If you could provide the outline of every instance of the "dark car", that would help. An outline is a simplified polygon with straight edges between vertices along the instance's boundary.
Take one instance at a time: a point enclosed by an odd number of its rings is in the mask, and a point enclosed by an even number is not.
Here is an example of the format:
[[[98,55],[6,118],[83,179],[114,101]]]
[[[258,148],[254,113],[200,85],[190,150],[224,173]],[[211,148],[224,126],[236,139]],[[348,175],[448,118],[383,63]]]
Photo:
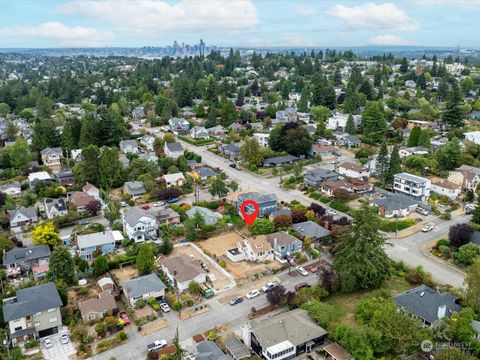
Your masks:
[[[166,201],[169,203],[175,203],[179,201],[179,199],[177,198],[171,198]]]
[[[296,285],[295,286],[295,290],[298,291],[303,288],[311,287],[310,285],[304,282],[300,283]]]
[[[240,303],[243,302],[243,297],[237,296],[235,297],[229,302],[232,306]]]
[[[234,168],[236,168],[237,167],[235,163],[231,163],[230,162],[229,167]]]

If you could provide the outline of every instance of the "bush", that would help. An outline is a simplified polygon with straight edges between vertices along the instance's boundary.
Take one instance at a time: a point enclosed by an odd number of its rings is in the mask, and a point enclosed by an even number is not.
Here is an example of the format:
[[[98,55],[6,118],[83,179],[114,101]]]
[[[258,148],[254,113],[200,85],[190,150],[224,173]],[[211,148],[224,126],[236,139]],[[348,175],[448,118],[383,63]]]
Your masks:
[[[115,340],[119,343],[126,341],[128,339],[128,335],[125,332],[121,331],[122,332],[117,333],[115,337]]]
[[[145,301],[143,299],[139,299],[135,304],[135,309],[139,309],[144,307],[145,305]]]
[[[182,308],[182,303],[178,301],[174,301],[172,305],[172,309],[175,311],[180,311]]]
[[[188,286],[188,290],[191,294],[195,294],[195,295],[200,293],[200,287],[198,283],[194,281],[191,281]]]
[[[101,352],[106,350],[113,346],[110,340],[104,339],[99,342],[96,347],[97,351],[97,352]]]
[[[77,294],[81,295],[85,295],[89,293],[89,288],[85,287],[80,287],[76,289]]]
[[[103,336],[104,335],[106,331],[105,326],[103,322],[100,322],[95,325],[95,331],[99,336]]]
[[[207,338],[210,341],[214,341],[218,339],[219,337],[219,335],[213,330],[208,333]]]
[[[319,199],[319,201],[325,204],[329,203],[331,199],[329,197],[325,196],[321,196]]]
[[[440,245],[439,247],[438,245],[438,250],[445,255],[448,255],[450,253],[450,249],[449,247],[444,245]]]
[[[25,344],[25,348],[28,349],[35,348],[40,346],[40,341],[35,339],[33,339],[31,340],[26,343]]]
[[[121,266],[120,265],[125,263],[134,261],[136,260],[136,256],[132,256],[120,255],[116,257],[113,260],[109,261],[108,266],[109,266],[109,270],[117,269]]]
[[[218,262],[219,265],[223,268],[225,268],[227,264],[225,260],[224,259],[220,259]]]
[[[383,219],[382,221],[381,230],[385,232],[394,232],[398,230],[399,231],[403,230],[416,224],[415,220],[411,219],[407,219],[399,220],[395,220],[391,221]]]
[[[464,245],[459,248],[458,252],[454,254],[454,257],[456,261],[462,265],[467,266],[471,265],[474,261],[480,254],[480,247],[477,245],[473,243],[469,243],[465,245]]]
[[[440,239],[437,243],[437,247],[439,248],[441,246],[445,246],[449,247],[450,245],[450,241],[446,239]]]

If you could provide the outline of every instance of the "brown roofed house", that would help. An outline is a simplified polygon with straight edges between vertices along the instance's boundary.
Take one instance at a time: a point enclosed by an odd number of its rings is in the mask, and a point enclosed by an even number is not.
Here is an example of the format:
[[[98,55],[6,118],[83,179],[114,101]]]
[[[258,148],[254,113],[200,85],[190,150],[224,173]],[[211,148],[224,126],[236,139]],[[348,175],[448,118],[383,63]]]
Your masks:
[[[114,297],[110,293],[109,291],[102,291],[99,295],[97,299],[92,299],[79,303],[79,307],[83,321],[92,321],[102,319],[107,312],[111,311],[115,312],[117,308],[117,305]]]
[[[207,276],[198,259],[189,256],[185,254],[181,254],[176,256],[172,256],[161,260],[162,270],[174,286],[181,291],[188,289],[188,285],[193,281],[200,284],[206,282]]]
[[[84,192],[78,192],[80,191],[73,193],[69,198],[69,202],[75,206],[78,212],[83,212],[87,211],[87,205],[92,202],[97,200],[92,196]]]

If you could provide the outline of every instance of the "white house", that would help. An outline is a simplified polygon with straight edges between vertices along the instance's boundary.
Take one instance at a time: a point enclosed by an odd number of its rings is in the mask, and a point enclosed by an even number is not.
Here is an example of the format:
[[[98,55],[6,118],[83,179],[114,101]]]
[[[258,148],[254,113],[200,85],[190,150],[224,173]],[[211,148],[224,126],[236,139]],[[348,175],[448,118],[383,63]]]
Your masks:
[[[171,158],[176,159],[182,155],[183,155],[184,151],[184,150],[181,144],[176,142],[174,143],[168,143],[166,142],[164,146],[164,152],[166,156]]]
[[[480,131],[474,131],[470,132],[464,132],[465,140],[474,142],[475,144],[479,145],[480,143]]]
[[[209,137],[209,132],[205,127],[201,126],[196,126],[191,129],[190,130],[190,136],[194,139],[202,139],[200,138],[208,139]]]
[[[346,126],[348,119],[349,115],[339,112],[335,112],[332,116],[327,119],[327,123],[326,127],[329,129],[334,130],[339,129],[344,130]],[[352,115],[355,126],[357,128],[360,126],[361,122],[361,115]]]
[[[44,204],[45,212],[48,218],[48,219],[52,219],[56,217],[63,216],[68,214],[68,209],[64,198],[60,198],[56,199],[52,198],[45,198],[44,200]]]
[[[120,140],[119,147],[120,149],[123,154],[136,154],[139,152],[137,142],[134,140],[122,140],[121,142]]]
[[[8,183],[0,186],[0,192],[13,197],[17,197],[21,196],[22,191],[21,190],[21,186],[20,182],[11,182],[13,183]]]
[[[416,146],[418,147],[401,148],[399,151],[399,156],[402,158],[412,155],[428,155],[429,153],[428,149],[426,147]]]
[[[122,217],[123,231],[125,236],[133,240],[137,243],[143,242],[149,239],[155,239],[159,236],[157,235],[158,227],[156,219],[152,214],[145,210],[134,207],[136,208],[131,208],[125,211]]]
[[[268,147],[269,145],[269,138],[270,134],[266,133],[254,133],[253,136],[258,142],[262,147]]]
[[[163,175],[163,179],[164,179],[167,186],[168,187],[176,186],[180,186],[184,184],[186,180],[183,174],[184,173],[178,172],[180,173],[168,174]]]
[[[121,283],[122,288],[126,298],[131,306],[135,306],[136,302],[142,299],[146,301],[149,298],[162,298],[165,294],[166,286],[156,274],[152,273],[147,275],[141,276]]]
[[[247,239],[243,239],[241,242],[237,242],[237,249],[234,249],[227,251],[227,256],[230,260],[235,262],[237,261],[246,260],[254,262],[263,262],[266,260],[270,261],[274,260],[274,250],[268,240],[266,235],[261,235]]]
[[[207,275],[198,260],[185,254],[180,254],[182,255],[166,257],[160,261],[163,272],[169,280],[169,283],[180,291],[184,291],[187,290],[190,283],[195,282],[199,284],[204,284],[207,280]]]
[[[361,166],[354,163],[348,162],[344,162],[338,166],[337,172],[345,177],[359,179],[368,178],[370,174],[369,175],[369,170]]]
[[[431,191],[432,191],[440,195],[442,195],[446,196],[451,199],[455,199],[460,195],[461,191],[461,187],[457,184],[448,180],[439,180],[441,181],[433,182],[431,186]]]
[[[153,136],[149,135],[144,135],[144,136],[140,138],[140,143],[145,146],[147,150],[152,151],[153,151],[154,147],[155,138]]]
[[[35,187],[36,184],[40,183],[49,184],[52,180],[52,179],[49,173],[45,171],[40,171],[42,172],[38,172],[30,173],[28,176],[29,184],[31,188]]]
[[[430,179],[425,178],[407,173],[399,173],[394,176],[394,182],[393,187],[395,192],[404,194],[410,197],[420,201],[427,201],[430,195],[431,181]]]

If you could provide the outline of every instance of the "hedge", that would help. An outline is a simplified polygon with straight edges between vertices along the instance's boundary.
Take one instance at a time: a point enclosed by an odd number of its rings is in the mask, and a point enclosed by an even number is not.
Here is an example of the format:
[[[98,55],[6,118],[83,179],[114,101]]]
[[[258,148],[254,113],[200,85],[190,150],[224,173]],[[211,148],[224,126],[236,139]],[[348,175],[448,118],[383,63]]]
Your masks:
[[[405,220],[392,221],[386,220],[382,220],[381,230],[385,232],[391,232],[400,231],[410,227],[416,224],[415,220],[411,219],[403,219]]]
[[[350,207],[345,202],[338,200],[332,200],[329,204],[330,207],[338,211],[343,212],[345,213],[350,211]]]
[[[215,140],[210,138],[206,139],[200,139],[196,140],[191,138],[184,135],[178,135],[178,138],[190,144],[197,146],[201,146],[209,144],[215,141]]]
[[[136,256],[133,256],[121,255],[119,256],[118,256],[114,259],[110,261],[109,260],[108,267],[109,265],[109,270],[117,269],[119,268],[121,264],[134,261],[136,260]]]

